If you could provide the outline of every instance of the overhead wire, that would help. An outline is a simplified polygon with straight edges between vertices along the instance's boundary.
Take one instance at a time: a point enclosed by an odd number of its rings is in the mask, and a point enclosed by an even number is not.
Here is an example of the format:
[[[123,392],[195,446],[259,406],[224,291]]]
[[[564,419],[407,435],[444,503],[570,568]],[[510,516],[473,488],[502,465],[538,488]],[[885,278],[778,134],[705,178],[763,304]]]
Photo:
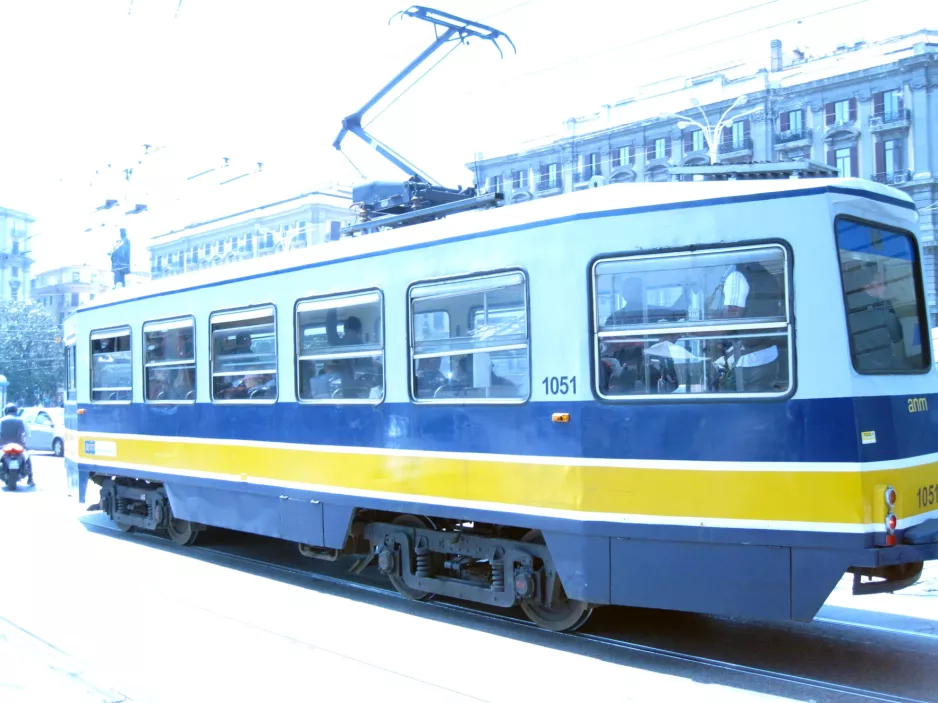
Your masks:
[[[719,21],[775,4],[783,0],[766,0],[762,2],[713,17],[708,18],[645,37],[640,37],[636,39],[566,61],[523,74],[521,78],[535,75],[553,70],[575,63],[608,54],[622,49],[640,45],[648,42]]]
[[[781,0],[768,0],[763,3],[722,15],[642,38],[583,56],[542,68],[517,76],[513,80],[525,78],[556,70],[586,60],[636,46],[651,40],[663,38],[672,34],[708,24],[718,20],[724,19],[775,3]],[[643,61],[648,62],[657,59],[683,55],[691,52],[780,27],[793,23],[835,12],[871,2],[873,0],[853,0],[848,3],[787,19],[768,25],[752,28],[730,36],[722,36],[706,42],[653,56],[644,56]]]

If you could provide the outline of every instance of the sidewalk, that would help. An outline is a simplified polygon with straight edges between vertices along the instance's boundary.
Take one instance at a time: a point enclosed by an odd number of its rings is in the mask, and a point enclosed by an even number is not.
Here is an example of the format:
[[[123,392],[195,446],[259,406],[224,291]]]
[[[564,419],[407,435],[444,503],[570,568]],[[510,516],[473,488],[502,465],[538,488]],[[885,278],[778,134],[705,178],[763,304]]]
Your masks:
[[[67,655],[17,627],[5,619],[0,618],[0,699],[5,703],[118,703],[133,703],[130,699],[115,691],[108,690],[91,681],[87,673],[79,663]]]

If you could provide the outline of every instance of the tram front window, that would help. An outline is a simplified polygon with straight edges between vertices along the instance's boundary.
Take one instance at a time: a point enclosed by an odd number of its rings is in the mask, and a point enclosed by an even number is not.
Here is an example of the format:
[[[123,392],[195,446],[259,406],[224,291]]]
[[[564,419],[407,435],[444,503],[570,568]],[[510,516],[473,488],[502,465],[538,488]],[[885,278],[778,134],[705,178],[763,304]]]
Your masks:
[[[921,372],[931,367],[920,268],[914,240],[906,233],[840,217],[835,226],[839,252],[852,363],[857,372],[867,374],[885,374]]]
[[[791,388],[789,288],[787,251],[782,246],[772,245],[609,259],[597,262],[594,271],[594,310],[598,352],[596,385],[600,396],[612,398],[653,394],[783,394]]]

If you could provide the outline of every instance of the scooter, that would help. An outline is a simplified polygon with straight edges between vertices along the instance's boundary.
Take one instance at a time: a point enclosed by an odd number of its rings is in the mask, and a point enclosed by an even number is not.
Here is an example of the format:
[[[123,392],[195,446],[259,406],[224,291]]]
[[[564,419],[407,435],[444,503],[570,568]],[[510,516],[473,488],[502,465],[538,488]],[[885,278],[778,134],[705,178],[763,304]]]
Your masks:
[[[28,477],[27,461],[25,455],[25,450],[23,446],[17,443],[9,443],[0,448],[0,481],[4,482],[9,490],[16,490],[18,481]]]

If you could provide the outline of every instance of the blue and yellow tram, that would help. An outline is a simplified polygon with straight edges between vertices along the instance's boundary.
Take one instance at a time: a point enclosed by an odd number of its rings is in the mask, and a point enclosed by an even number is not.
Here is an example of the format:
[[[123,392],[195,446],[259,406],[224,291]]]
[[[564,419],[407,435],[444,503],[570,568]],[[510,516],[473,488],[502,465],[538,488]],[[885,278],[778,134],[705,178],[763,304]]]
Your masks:
[[[356,569],[375,563],[407,597],[451,596],[498,605],[520,604],[535,623],[556,630],[575,629],[600,605],[644,606],[753,618],[810,620],[845,572],[854,572],[856,592],[890,591],[915,582],[925,561],[938,556],[938,396],[913,203],[896,190],[865,181],[827,179],[617,185],[461,215],[313,247],[288,258],[271,257],[116,291],[85,306],[66,323],[68,373],[67,466],[83,495],[89,479],[101,485],[101,507],[123,528],[159,529],[183,545],[212,525],[282,538],[314,558],[358,557]]]

